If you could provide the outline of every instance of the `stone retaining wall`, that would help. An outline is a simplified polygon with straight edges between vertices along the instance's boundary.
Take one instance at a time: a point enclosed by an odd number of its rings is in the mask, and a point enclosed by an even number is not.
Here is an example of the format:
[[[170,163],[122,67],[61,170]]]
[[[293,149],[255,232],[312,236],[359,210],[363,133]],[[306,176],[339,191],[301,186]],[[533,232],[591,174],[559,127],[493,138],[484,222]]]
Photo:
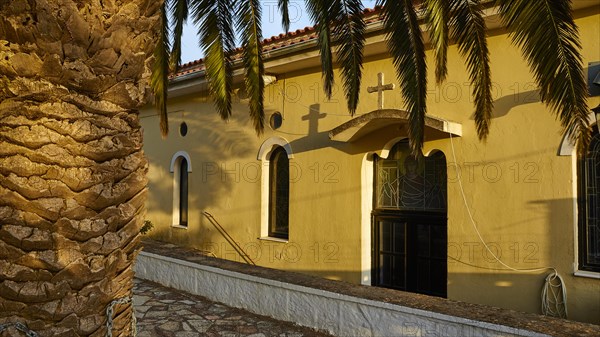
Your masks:
[[[160,244],[146,244],[147,248],[138,257],[135,276],[174,288],[203,296],[215,301],[281,320],[294,322],[300,325],[327,331],[337,336],[442,336],[447,337],[514,336],[592,336],[599,331],[597,326],[524,313],[391,290],[322,279],[305,275],[245,265],[239,263],[206,257],[174,246],[160,249]]]

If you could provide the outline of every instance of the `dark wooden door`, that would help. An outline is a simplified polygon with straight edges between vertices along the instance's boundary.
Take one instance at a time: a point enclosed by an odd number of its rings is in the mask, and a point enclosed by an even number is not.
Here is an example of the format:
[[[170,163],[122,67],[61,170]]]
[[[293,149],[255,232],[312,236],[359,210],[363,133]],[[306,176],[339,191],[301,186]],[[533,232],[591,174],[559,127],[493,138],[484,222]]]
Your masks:
[[[403,212],[385,211],[381,212],[374,212],[373,217],[373,285],[383,287],[443,297],[447,296],[447,221],[445,213]]]
[[[400,141],[391,148],[386,158],[374,157],[374,188],[372,220],[372,259],[372,285],[444,297],[447,293],[447,187],[446,162],[444,154],[438,150],[426,157],[412,157],[408,141]]]

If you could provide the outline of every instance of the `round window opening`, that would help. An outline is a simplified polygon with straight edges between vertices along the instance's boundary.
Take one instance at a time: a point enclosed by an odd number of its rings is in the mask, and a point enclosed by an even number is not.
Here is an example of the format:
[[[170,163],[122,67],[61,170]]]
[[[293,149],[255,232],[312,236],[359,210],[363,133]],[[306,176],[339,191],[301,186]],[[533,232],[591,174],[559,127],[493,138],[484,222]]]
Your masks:
[[[181,136],[184,137],[187,135],[188,129],[187,124],[184,122],[183,121],[180,125],[179,130]]]
[[[279,129],[282,125],[282,120],[283,122],[282,116],[280,112],[276,112],[272,114],[270,118],[270,127],[274,130]]]

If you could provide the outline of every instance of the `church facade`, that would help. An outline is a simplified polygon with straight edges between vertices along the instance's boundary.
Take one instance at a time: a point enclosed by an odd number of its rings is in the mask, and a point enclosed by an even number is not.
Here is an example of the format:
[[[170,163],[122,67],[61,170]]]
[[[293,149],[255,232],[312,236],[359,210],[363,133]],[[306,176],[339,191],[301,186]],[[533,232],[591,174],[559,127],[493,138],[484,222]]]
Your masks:
[[[407,140],[407,114],[376,12],[369,18],[360,103],[355,116],[348,114],[339,76],[330,101],[324,96],[314,30],[308,29],[265,40],[266,73],[265,112],[268,125],[263,134],[257,136],[249,120],[241,72],[234,79],[239,88],[230,121],[221,121],[209,97],[201,61],[189,63],[172,79],[169,103],[170,135],[161,139],[157,113],[150,105],[141,112],[146,154],[150,163],[147,219],[156,226],[149,235],[156,239],[199,249],[221,258],[351,282],[397,289],[540,314],[540,295],[545,278],[555,270],[562,276],[568,296],[568,318],[600,324],[600,140],[594,108],[600,104],[600,87],[592,83],[600,69],[600,4],[592,1],[575,1],[575,15],[583,46],[584,68],[590,75],[590,119],[595,137],[584,160],[578,159],[571,144],[563,137],[559,123],[540,100],[531,72],[491,9],[487,18],[494,94],[494,111],[490,134],[486,142],[478,140],[472,116],[474,110],[466,67],[454,44],[450,46],[447,81],[436,86],[431,51],[427,52],[429,67],[428,111],[422,160],[409,156]]]

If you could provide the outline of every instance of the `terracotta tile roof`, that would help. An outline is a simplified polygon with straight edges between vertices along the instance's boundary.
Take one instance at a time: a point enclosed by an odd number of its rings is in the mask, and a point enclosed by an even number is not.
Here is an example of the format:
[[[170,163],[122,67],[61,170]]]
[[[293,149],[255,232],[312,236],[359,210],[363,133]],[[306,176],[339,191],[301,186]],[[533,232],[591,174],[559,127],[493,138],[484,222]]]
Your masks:
[[[262,41],[263,49],[263,53],[270,52],[281,49],[285,47],[316,39],[315,26],[311,27],[307,27],[290,32],[286,34],[280,34],[267,38]],[[203,71],[205,68],[204,63],[204,59],[199,59],[181,65],[177,72],[168,76],[172,79],[182,76]],[[379,21],[380,17],[377,15],[380,11],[380,7],[364,9],[365,23],[367,24]],[[240,59],[242,49],[241,47],[234,50],[235,53],[234,60]]]

